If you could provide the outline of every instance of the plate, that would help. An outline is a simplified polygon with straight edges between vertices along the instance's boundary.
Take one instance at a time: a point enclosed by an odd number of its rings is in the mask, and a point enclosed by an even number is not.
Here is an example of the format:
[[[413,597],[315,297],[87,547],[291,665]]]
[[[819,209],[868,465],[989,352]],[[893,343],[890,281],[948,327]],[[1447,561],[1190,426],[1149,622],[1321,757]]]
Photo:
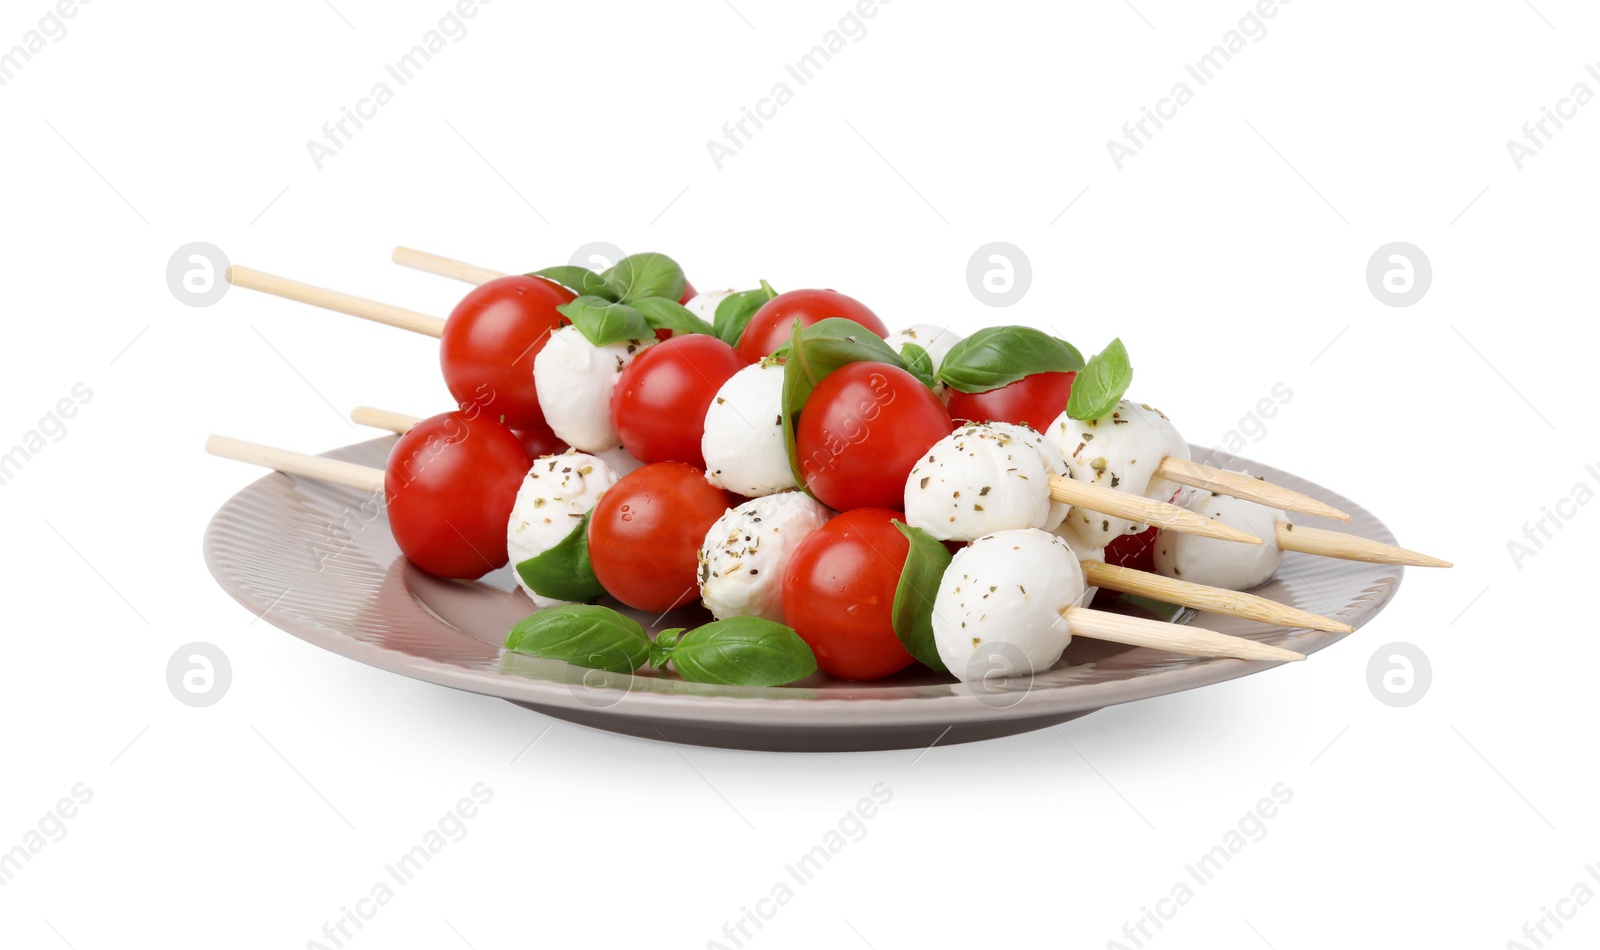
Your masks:
[[[968,685],[918,667],[874,683],[852,683],[819,675],[790,687],[762,688],[688,684],[668,675],[616,675],[511,653],[500,646],[511,626],[534,611],[507,568],[476,582],[444,581],[422,573],[399,556],[379,500],[353,490],[273,473],[244,488],[215,514],[204,537],[204,558],[217,582],[244,607],[288,633],[349,659],[431,683],[505,699],[555,718],[628,735],[691,744],[770,751],[855,751],[926,747],[1016,734],[1072,720],[1104,707],[1205,686],[1270,669],[1273,663],[1187,657],[1076,638],[1057,667],[1024,681]],[[1404,569],[1290,553],[1275,579],[1256,592],[1281,602],[1361,626],[1372,619],[1396,591]],[[1394,543],[1394,536],[1375,516],[1350,500],[1298,477],[1249,460],[1223,457],[1196,445],[1194,454],[1322,499],[1353,515],[1348,525],[1306,517],[1303,522]],[[1282,628],[1202,612],[1196,624],[1309,654],[1324,649],[1344,635]],[[381,468],[395,439],[391,436],[329,452],[327,456]],[[698,605],[660,618],[624,609],[654,631],[706,620]]]

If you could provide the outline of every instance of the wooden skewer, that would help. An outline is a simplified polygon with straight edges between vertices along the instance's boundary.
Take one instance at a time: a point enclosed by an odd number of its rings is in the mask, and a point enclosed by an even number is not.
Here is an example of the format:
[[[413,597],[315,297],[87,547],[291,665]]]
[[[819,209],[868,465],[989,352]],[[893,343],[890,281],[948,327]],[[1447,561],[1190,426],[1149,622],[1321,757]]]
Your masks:
[[[1052,476],[1050,480],[1051,497],[1055,501],[1139,523],[1155,525],[1167,530],[1217,539],[1252,544],[1264,543],[1257,536],[1171,504],[1060,476]]]
[[[348,462],[295,452],[212,434],[206,443],[206,452],[217,456],[273,469],[289,474],[328,482],[377,494],[385,492],[385,474],[383,470]]]
[[[442,338],[446,321],[441,318],[313,286],[240,266],[231,266],[225,273],[225,277],[232,285],[273,295],[437,338]]]
[[[1166,602],[1288,627],[1343,633],[1353,633],[1354,627],[1342,622],[1283,604],[1261,596],[1193,583],[1103,562],[1084,560],[1082,566],[1088,583],[1092,586],[1149,597]]]
[[[424,420],[422,418],[367,406],[360,406],[351,411],[351,419],[357,424],[404,434]]]
[[[397,264],[440,276],[478,285],[510,275],[445,257],[398,245],[392,253],[392,259]]]
[[[1074,635],[1193,656],[1224,657],[1251,660],[1284,661],[1305,660],[1305,655],[1261,642],[1227,635],[1201,628],[1121,615],[1079,607],[1071,607],[1062,613]]]
[[[1157,469],[1155,475],[1180,484],[1259,503],[1277,509],[1345,521],[1350,521],[1350,515],[1307,495],[1241,473],[1221,469],[1167,455]]]
[[[1428,567],[1450,568],[1451,562],[1395,546],[1353,535],[1296,525],[1280,521],[1276,523],[1275,540],[1280,550],[1297,552],[1363,562]]]

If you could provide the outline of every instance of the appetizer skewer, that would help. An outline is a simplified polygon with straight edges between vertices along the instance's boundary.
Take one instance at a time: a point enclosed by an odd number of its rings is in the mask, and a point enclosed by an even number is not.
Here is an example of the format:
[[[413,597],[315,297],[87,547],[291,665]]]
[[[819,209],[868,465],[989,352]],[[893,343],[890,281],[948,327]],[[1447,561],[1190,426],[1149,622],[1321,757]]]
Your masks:
[[[1279,661],[1304,659],[1303,655],[1271,645],[1189,626],[1139,620],[1073,607],[1069,612],[1080,635],[1137,646],[1149,646],[1186,655]],[[213,435],[205,446],[210,454],[275,469],[282,473],[324,481],[369,492],[389,494],[392,500],[402,495],[395,490],[393,464],[389,471]],[[531,471],[538,472],[543,462],[555,473],[558,462],[563,467],[573,467],[582,456],[556,456],[538,460]],[[1080,583],[1070,599],[1080,598],[1084,586]],[[585,459],[584,465],[604,465],[599,459]],[[768,505],[781,500],[783,496],[769,496]],[[488,551],[480,551],[486,561],[493,559]],[[585,493],[601,494],[590,487]]]
[[[779,620],[783,619],[776,585],[752,579],[748,569],[781,566],[782,545],[825,521],[827,510],[802,492],[786,491],[766,494],[728,511],[708,533],[700,554],[702,599],[717,618],[747,615]],[[1153,574],[1084,557],[1079,560],[1089,586],[1149,597],[1160,601],[1287,627],[1346,633],[1355,630],[1348,624],[1256,595]],[[403,434],[424,420],[419,417],[361,405],[351,412],[351,419],[359,424]],[[585,473],[590,491],[597,495],[627,471],[611,474],[616,456],[609,454],[577,457],[607,466],[598,476]],[[535,513],[532,498],[519,497],[513,519],[513,536],[517,535],[516,522],[548,523],[548,512]],[[562,539],[544,531],[544,548],[512,544],[512,563],[532,557]],[[595,498],[577,493],[555,500],[567,503],[561,513],[582,512],[593,506]],[[749,535],[764,535],[769,544],[764,548],[741,539]],[[523,584],[538,606],[547,606],[546,600]],[[780,538],[780,534],[792,523],[801,530]],[[780,571],[763,570],[756,578],[769,578]],[[540,474],[537,463],[529,476]]]

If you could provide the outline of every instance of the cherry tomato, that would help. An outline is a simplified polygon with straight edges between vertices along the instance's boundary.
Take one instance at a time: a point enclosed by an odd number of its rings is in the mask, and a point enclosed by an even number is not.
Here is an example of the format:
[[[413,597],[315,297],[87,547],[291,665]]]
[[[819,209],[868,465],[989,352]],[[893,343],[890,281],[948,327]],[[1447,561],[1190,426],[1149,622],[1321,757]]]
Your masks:
[[[687,305],[694,297],[698,295],[698,292],[691,283],[685,280],[685,290],[679,302],[681,305]]]
[[[1151,573],[1155,573],[1154,550],[1159,529],[1154,526],[1140,533],[1120,536],[1111,541],[1104,550],[1106,562],[1110,564]]]
[[[1030,375],[998,389],[972,394],[951,390],[948,405],[952,419],[976,422],[1002,422],[1027,425],[1042,434],[1065,409],[1076,374],[1072,372],[1048,372]]]
[[[785,620],[812,649],[820,669],[832,675],[853,680],[873,680],[895,673],[914,662],[895,635],[892,620],[893,599],[909,552],[909,541],[890,522],[905,519],[900,511],[884,508],[864,508],[842,513],[808,535],[794,550],[784,576],[782,594]]]
[[[593,511],[588,529],[589,555],[596,578],[611,596],[637,609],[660,613],[696,601],[698,595],[697,554],[712,523],[738,500],[708,483],[702,470],[676,461],[645,465],[619,480],[601,496]]]
[[[643,350],[621,374],[612,393],[610,407],[612,423],[629,452],[645,463],[675,461],[705,468],[701,444],[706,413],[721,386],[746,365],[733,348],[717,338],[701,334],[689,334],[672,338]]]
[[[507,565],[507,526],[520,486],[532,462],[516,434],[487,415],[457,411],[429,417],[401,436],[392,450],[385,472],[385,490],[390,528],[403,554],[424,572],[444,578],[472,579]]]
[[[757,362],[789,341],[794,321],[798,318],[803,326],[809,326],[829,317],[843,317],[856,322],[881,337],[887,337],[889,332],[884,324],[872,311],[855,299],[835,291],[811,289],[792,291],[778,295],[765,303],[752,317],[742,334],[738,346],[739,353],[747,363]]]
[[[564,320],[555,308],[576,299],[570,291],[550,281],[535,277],[509,276],[487,282],[467,294],[446,321],[440,349],[441,364],[446,385],[459,404],[468,404],[486,385],[493,398],[483,407],[491,418],[500,419],[513,429],[536,428],[544,423],[534,383],[533,362],[551,334]]]
[[[531,459],[536,459],[548,455],[562,454],[570,448],[568,444],[558,438],[547,424],[537,427],[533,427],[516,430],[514,434],[518,437]]]
[[[933,444],[953,431],[950,416],[938,397],[908,372],[884,363],[859,362],[846,365],[825,377],[805,403],[796,431],[797,453],[808,490],[826,505],[841,511],[857,508],[897,508],[904,505],[905,481],[918,460]]]

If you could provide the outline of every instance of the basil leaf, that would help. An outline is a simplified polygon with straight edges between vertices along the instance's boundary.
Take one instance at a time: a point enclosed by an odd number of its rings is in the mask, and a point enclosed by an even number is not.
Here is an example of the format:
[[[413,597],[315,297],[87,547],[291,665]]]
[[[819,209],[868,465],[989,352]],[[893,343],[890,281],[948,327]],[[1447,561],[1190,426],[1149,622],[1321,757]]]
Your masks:
[[[868,361],[881,362],[904,369],[904,362],[881,337],[857,323],[844,318],[830,317],[803,329],[798,318],[793,325],[790,341],[774,355],[784,355],[783,429],[791,470],[798,485],[807,486],[807,480],[797,455],[795,426],[805,403],[822,379],[839,367],[855,362]]]
[[[602,277],[622,302],[628,303],[645,298],[662,297],[678,302],[686,290],[686,279],[680,266],[671,258],[659,253],[650,252],[627,256],[605,272]]]
[[[645,663],[650,649],[650,640],[639,623],[612,609],[593,605],[575,604],[545,609],[518,623],[509,633],[505,646],[514,652],[567,662],[577,666],[619,673],[633,673]]]
[[[1066,412],[1070,418],[1087,421],[1103,418],[1114,411],[1131,383],[1133,372],[1127,352],[1121,340],[1117,338],[1090,360],[1074,381]]]
[[[569,535],[553,547],[516,565],[517,574],[538,594],[555,599],[580,603],[587,603],[598,599],[606,593],[594,574],[588,552],[587,529],[591,512],[586,512],[576,523]]]
[[[598,296],[611,301],[618,300],[615,292],[600,275],[581,267],[570,265],[563,265],[532,272],[529,276],[542,277],[560,284],[579,296]]]
[[[923,530],[895,520],[894,525],[910,541],[910,549],[896,589],[892,610],[892,624],[897,637],[908,652],[923,665],[940,672],[948,671],[936,648],[932,624],[935,597],[944,573],[952,560],[952,555],[942,543]]]
[[[809,646],[790,627],[757,617],[734,617],[707,624],[682,635],[670,649],[670,659],[683,679],[690,682],[748,686],[782,686],[811,675],[817,671],[816,660]]]
[[[708,324],[675,300],[661,297],[652,297],[633,301],[632,306],[638,310],[652,329],[668,329],[677,334],[698,334],[715,335],[712,326]]]
[[[763,279],[760,289],[740,292],[731,295],[720,302],[714,316],[715,336],[731,346],[737,346],[744,331],[755,314],[765,303],[779,294]]]
[[[587,295],[557,307],[558,312],[567,317],[592,344],[600,346],[623,341],[644,339],[654,336],[654,331],[639,310],[626,304],[613,302],[594,295]]]
[[[937,384],[934,374],[934,367],[931,357],[923,347],[914,343],[906,343],[901,350],[901,355],[906,365],[906,369],[931,389],[935,388]]]
[[[1046,372],[1072,372],[1084,368],[1083,356],[1070,343],[1032,328],[1020,326],[986,327],[956,344],[945,357],[939,368],[938,379],[964,393],[986,392],[1011,384],[1029,375]]]

